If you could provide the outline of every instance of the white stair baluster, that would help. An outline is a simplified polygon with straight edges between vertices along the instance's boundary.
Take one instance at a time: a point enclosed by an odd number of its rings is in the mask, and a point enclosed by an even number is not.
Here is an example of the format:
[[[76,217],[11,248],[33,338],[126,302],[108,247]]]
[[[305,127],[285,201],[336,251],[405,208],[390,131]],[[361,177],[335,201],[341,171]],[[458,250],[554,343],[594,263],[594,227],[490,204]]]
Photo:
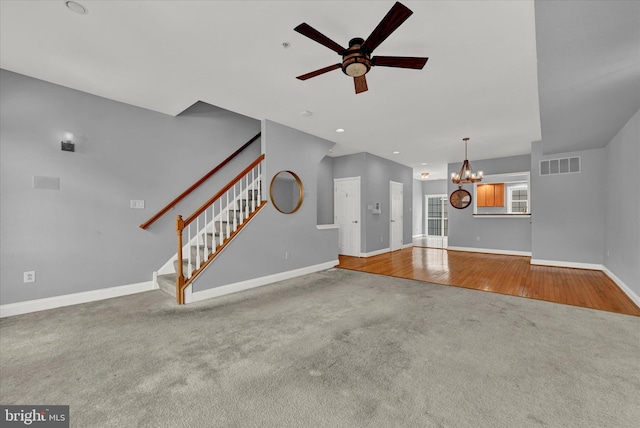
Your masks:
[[[196,219],[196,237],[195,235],[196,243],[196,268],[197,270],[200,266],[201,261],[200,258],[200,242],[198,234],[200,233],[200,229],[199,224],[200,217],[199,215]]]
[[[261,167],[260,169],[261,164],[259,164],[257,165],[258,179],[258,194],[257,201],[258,199],[258,204],[260,204],[262,200],[261,197]]]
[[[234,224],[233,231],[235,232],[237,229],[238,223],[237,225],[238,214],[237,209],[238,203],[236,193],[236,186],[234,183],[233,192],[233,204],[234,212],[233,210],[234,216]]]
[[[226,207],[227,227],[227,239],[230,235],[231,229],[229,214],[229,192],[231,191],[227,191],[226,194]]]
[[[251,172],[251,185],[252,189],[251,196],[251,201],[252,207],[251,212],[254,212],[256,207],[255,204],[255,194],[256,196],[255,190],[255,186],[254,169],[252,169]]]
[[[188,237],[187,241],[188,245],[187,258],[188,263],[187,266],[187,279],[191,278],[192,273],[191,256],[191,224],[189,224],[187,228],[188,232]]]
[[[208,227],[207,220],[207,211],[205,208],[204,213],[204,232],[202,235],[204,249],[203,254],[203,259],[205,262],[208,258],[208,252],[207,231],[207,225]]]
[[[223,219],[223,213],[222,198],[220,198],[219,202],[220,206],[219,213],[219,245],[223,245],[222,244],[224,240],[224,236]]]
[[[245,219],[247,219],[249,215],[249,178],[248,173],[245,177],[245,194],[246,196],[244,206],[244,213]]]
[[[215,202],[211,204],[211,251],[212,253],[216,251],[217,244],[216,243],[216,204]]]

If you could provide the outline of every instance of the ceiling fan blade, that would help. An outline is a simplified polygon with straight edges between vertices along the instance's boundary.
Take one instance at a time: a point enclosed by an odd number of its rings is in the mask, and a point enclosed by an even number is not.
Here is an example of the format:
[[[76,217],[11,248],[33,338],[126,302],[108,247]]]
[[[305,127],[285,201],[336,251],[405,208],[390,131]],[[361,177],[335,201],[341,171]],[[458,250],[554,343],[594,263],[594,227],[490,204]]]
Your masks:
[[[355,89],[356,94],[367,91],[369,89],[368,88],[365,75],[360,75],[362,76],[354,77],[354,81]]]
[[[401,68],[422,69],[427,62],[428,58],[424,57],[410,57],[388,56],[375,56],[371,58],[371,65],[375,66],[396,67]]]
[[[413,13],[410,9],[398,2],[397,1],[387,14],[369,36],[360,48],[369,53],[370,53],[378,46],[394,31]]]
[[[306,80],[313,77],[323,74],[341,67],[341,64],[334,64],[308,73],[303,75],[297,76],[296,78],[300,80]]]
[[[295,31],[325,46],[341,55],[347,50],[341,46],[321,33],[305,23],[303,23],[294,28]]]

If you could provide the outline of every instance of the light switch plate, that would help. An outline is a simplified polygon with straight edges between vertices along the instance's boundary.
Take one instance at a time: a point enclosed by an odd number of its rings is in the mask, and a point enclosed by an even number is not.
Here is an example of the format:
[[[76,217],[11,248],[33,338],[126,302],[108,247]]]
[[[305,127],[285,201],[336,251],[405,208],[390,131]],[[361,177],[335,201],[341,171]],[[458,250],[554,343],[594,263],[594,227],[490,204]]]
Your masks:
[[[143,200],[130,200],[130,208],[133,209],[144,209],[145,207],[145,201]]]

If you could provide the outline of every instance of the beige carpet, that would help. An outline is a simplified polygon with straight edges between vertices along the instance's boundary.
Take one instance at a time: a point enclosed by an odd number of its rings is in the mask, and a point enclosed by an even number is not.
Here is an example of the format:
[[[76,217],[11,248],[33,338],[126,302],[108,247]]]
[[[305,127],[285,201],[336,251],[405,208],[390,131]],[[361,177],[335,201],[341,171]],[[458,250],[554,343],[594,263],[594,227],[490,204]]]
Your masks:
[[[635,427],[640,419],[640,318],[496,294],[342,270],[331,270],[180,308],[160,291],[19,316],[0,320],[0,404],[69,404],[72,427],[569,427]]]

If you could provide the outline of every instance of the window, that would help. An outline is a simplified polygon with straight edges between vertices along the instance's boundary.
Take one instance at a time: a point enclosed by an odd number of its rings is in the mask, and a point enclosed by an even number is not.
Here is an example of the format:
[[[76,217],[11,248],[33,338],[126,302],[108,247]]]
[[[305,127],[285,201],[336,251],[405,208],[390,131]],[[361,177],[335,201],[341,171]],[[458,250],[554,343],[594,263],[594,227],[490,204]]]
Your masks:
[[[528,213],[528,189],[523,186],[514,186],[509,188],[508,189],[508,213],[513,214]]]

